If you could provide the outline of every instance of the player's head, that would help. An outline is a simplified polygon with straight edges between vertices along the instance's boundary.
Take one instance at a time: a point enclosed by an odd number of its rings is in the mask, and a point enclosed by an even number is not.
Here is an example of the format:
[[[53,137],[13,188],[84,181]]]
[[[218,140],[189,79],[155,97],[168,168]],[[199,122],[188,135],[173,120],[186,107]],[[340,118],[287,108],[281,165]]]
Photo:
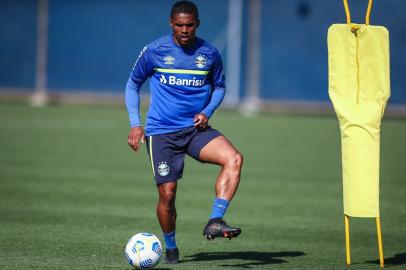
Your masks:
[[[172,28],[174,36],[174,41],[178,44],[182,46],[189,46],[193,44],[195,40],[196,31],[198,27],[200,22],[198,16],[198,11],[197,6],[193,3],[189,1],[179,1],[172,6],[170,17],[170,24]]]

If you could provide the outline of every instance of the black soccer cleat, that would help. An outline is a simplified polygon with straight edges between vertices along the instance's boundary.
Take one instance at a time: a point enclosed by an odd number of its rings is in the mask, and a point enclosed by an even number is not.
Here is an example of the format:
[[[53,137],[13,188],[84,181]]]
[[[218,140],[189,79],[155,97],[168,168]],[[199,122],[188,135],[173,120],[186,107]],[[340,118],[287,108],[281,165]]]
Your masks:
[[[175,249],[166,249],[166,255],[164,260],[163,263],[168,264],[177,264],[179,261],[179,252],[178,248],[173,248]]]
[[[236,237],[241,233],[241,229],[236,227],[232,227],[228,225],[227,224],[224,220],[220,219],[213,219],[208,222],[203,231],[203,235],[206,239],[211,240],[212,240],[217,237],[228,238],[230,239]]]

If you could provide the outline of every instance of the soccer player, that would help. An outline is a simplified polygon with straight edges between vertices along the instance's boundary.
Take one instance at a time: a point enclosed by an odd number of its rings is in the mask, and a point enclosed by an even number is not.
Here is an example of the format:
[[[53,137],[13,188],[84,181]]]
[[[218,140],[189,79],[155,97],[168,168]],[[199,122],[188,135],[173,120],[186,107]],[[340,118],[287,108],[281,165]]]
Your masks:
[[[145,46],[138,57],[126,86],[126,103],[131,127],[128,137],[128,144],[134,151],[138,151],[142,142],[146,141],[153,172],[159,195],[156,211],[163,232],[166,249],[165,263],[178,263],[179,253],[175,240],[176,214],[175,202],[178,180],[182,177],[185,153],[201,162],[219,165],[221,169],[215,184],[215,197],[208,223],[204,228],[203,235],[208,239],[219,237],[231,238],[236,237],[242,232],[240,228],[230,226],[222,219],[238,187],[243,159],[241,155],[225,136],[208,124],[208,120],[221,103],[225,94],[225,82],[222,61],[218,50],[195,34],[199,26],[198,9],[194,3],[187,1],[180,1],[173,5],[170,15],[170,23],[173,33],[162,37]],[[146,121],[145,134],[141,124],[139,110],[139,91],[146,78],[150,78],[151,99]]]

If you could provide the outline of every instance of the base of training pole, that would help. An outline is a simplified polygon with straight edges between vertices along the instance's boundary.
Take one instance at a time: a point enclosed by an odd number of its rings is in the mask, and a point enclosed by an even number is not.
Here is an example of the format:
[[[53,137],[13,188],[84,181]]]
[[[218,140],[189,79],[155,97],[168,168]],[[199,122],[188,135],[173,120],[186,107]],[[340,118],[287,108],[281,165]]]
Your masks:
[[[377,234],[378,247],[379,253],[380,265],[382,269],[384,266],[384,259],[383,250],[382,237],[381,228],[380,217],[378,217],[376,218]]]
[[[350,242],[350,234],[349,221],[349,217],[348,215],[344,215],[345,233],[346,253],[346,262],[347,266],[351,265],[351,261]],[[381,228],[380,217],[376,217],[377,236],[378,246],[379,255],[380,267],[384,269],[384,257],[383,252],[382,235]]]

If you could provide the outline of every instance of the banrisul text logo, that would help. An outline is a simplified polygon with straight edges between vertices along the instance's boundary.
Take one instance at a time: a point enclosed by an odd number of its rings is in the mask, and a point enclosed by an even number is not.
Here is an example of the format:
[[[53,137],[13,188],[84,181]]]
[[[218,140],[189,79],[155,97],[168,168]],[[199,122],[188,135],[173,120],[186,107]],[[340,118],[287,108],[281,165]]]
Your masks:
[[[174,75],[170,75],[166,77],[165,75],[161,74],[159,79],[161,83],[169,85],[184,86],[193,86],[197,87],[202,86],[205,84],[205,79],[196,79],[196,77],[194,77],[190,79],[178,78],[175,76]]]
[[[164,75],[161,75],[160,80],[161,83],[166,84],[167,84],[167,81]]]

